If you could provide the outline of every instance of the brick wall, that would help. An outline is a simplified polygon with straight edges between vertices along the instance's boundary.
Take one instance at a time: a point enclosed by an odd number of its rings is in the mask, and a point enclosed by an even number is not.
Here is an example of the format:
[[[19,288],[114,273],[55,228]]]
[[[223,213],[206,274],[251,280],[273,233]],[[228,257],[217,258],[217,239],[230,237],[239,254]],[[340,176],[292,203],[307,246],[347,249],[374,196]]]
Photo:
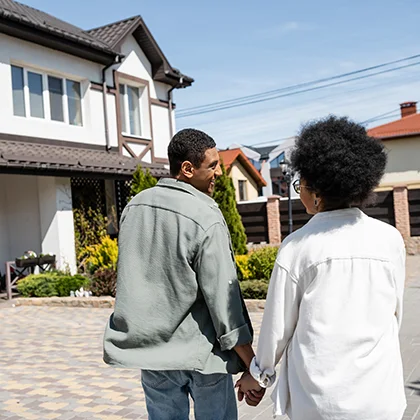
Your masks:
[[[281,243],[281,236],[280,215],[279,196],[272,196],[267,198],[267,209],[268,229],[269,245],[277,245]]]
[[[411,237],[410,226],[410,218],[407,187],[406,189],[405,185],[400,187],[395,187],[393,191],[394,199],[394,205],[395,221],[396,227],[399,231],[405,240],[409,239]]]

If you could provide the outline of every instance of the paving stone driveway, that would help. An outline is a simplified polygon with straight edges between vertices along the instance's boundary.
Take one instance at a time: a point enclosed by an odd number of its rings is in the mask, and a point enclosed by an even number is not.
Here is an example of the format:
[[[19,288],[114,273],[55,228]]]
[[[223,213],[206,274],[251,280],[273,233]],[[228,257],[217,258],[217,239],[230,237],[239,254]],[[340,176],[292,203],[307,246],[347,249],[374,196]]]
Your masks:
[[[140,375],[138,371],[111,368],[102,363],[102,335],[105,322],[112,310],[106,309],[19,307],[14,308],[1,305],[0,310],[1,337],[0,342],[0,419],[10,420],[23,419],[33,420],[60,419],[64,420],[89,419],[110,420],[147,418],[143,393],[140,386]],[[404,420],[420,420],[420,265],[418,259],[410,269],[405,298],[405,316],[401,336],[401,341],[404,364],[408,405]],[[271,401],[267,396],[257,409],[239,404],[240,420],[272,419]],[[253,313],[252,318],[257,332],[261,323],[262,313]]]

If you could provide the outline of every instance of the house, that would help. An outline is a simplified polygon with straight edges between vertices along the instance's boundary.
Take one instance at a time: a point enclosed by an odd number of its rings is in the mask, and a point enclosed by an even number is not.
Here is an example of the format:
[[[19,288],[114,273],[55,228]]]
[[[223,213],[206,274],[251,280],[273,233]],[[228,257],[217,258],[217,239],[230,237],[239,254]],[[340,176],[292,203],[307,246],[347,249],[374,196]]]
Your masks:
[[[244,201],[248,201],[257,199],[262,188],[267,185],[264,179],[259,172],[245,155],[240,148],[221,151],[219,151],[219,155],[224,165],[229,176],[232,178],[236,193],[236,200],[239,202]]]
[[[295,137],[292,137],[285,140],[277,145],[260,147],[254,146],[245,146],[238,144],[234,144],[229,147],[229,149],[240,148],[257,170],[261,173],[267,184],[262,190],[262,195],[266,197],[274,195],[279,195],[283,197],[287,197],[287,186],[284,180],[284,175],[280,167],[281,163],[290,159],[290,154],[295,142]],[[298,197],[292,187],[291,192],[291,198],[296,198]]]
[[[388,161],[385,174],[380,186],[383,189],[389,189],[399,185],[404,185],[410,188],[420,188],[420,113],[417,113],[417,102],[406,102],[400,104],[401,114],[401,118],[395,121],[369,129],[368,134],[381,140],[388,151]]]
[[[194,80],[171,66],[142,18],[138,16],[86,31],[43,12],[11,0],[0,0],[0,82],[2,94],[0,100],[2,115],[0,122],[0,272],[7,261],[13,260],[27,250],[56,254],[59,267],[69,267],[72,272],[76,272],[73,209],[90,205],[110,217],[118,218],[127,201],[131,176],[138,164],[148,168],[155,177],[167,176],[167,146],[175,130],[173,94],[174,89],[190,87]]]
[[[389,195],[393,205],[395,218],[395,224],[405,241],[408,254],[420,254],[420,115],[417,111],[417,102],[410,101],[400,104],[401,118],[395,121],[369,129],[367,134],[382,141],[388,152],[388,160],[384,176],[378,189],[380,191],[389,191]]]

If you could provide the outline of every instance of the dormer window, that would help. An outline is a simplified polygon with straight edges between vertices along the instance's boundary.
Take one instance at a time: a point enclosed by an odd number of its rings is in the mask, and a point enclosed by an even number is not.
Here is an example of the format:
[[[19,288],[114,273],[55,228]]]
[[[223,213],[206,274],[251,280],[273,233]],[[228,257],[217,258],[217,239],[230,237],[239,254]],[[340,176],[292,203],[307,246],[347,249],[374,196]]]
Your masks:
[[[141,137],[142,136],[141,111],[141,95],[140,88],[123,84],[119,84],[120,104],[120,108],[122,124],[122,130],[123,134]]]

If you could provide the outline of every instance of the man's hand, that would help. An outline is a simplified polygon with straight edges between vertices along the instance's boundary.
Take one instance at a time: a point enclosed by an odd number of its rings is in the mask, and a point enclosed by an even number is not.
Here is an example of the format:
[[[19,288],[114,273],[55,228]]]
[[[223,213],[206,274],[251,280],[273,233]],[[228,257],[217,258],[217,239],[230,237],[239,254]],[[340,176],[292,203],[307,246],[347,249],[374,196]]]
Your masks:
[[[249,372],[245,372],[235,385],[235,387],[238,387],[238,400],[242,401],[244,397],[247,404],[251,406],[257,406],[262,399],[265,393],[265,389],[261,387],[255,379],[251,376]]]
[[[246,403],[250,406],[257,406],[261,401],[265,394],[266,390],[267,389],[263,388],[259,391],[255,391],[255,390],[248,391],[246,395],[245,394],[245,399]]]

